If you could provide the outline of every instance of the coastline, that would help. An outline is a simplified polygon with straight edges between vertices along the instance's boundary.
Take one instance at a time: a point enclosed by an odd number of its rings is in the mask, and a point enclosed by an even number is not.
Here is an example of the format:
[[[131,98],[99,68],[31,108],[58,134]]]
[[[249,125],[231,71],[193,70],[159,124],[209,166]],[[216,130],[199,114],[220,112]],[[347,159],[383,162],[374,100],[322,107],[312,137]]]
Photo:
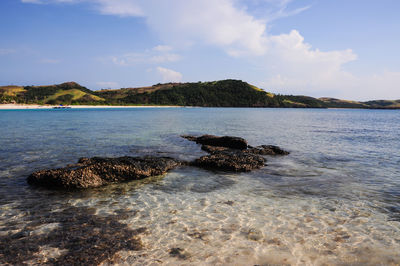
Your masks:
[[[158,106],[154,105],[148,106],[141,106],[137,105],[131,106],[117,106],[111,105],[113,106],[107,105],[69,105],[65,107],[67,107],[73,109],[94,109],[115,108],[179,108],[183,106]],[[59,105],[49,105],[27,104],[0,104],[0,110],[15,110],[36,109],[52,109],[55,107],[59,107]]]
[[[114,109],[145,108],[201,108],[201,106],[187,106],[165,105],[65,105],[66,109]],[[0,104],[0,110],[46,110],[55,108],[61,105],[50,105],[28,104]],[[247,107],[250,108],[275,108],[273,109],[279,108],[292,109],[290,108],[299,109],[322,109],[343,110],[347,110],[345,109],[352,110],[400,110],[400,108],[360,108],[338,107],[317,108],[309,107],[304,108],[288,107]],[[218,108],[248,108],[246,107],[215,107]]]

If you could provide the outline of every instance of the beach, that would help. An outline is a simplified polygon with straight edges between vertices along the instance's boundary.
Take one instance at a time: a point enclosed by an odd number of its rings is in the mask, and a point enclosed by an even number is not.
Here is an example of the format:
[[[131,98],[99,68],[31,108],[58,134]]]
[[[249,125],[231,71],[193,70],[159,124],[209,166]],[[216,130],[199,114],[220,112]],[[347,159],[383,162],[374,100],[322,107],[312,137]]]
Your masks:
[[[180,106],[151,106],[147,105],[139,106],[141,105],[125,106],[103,105],[69,105],[64,107],[75,109],[83,109],[114,108],[163,108],[182,107]],[[56,107],[60,107],[60,105],[48,105],[26,104],[0,104],[0,110],[13,110],[34,109],[52,109]]]

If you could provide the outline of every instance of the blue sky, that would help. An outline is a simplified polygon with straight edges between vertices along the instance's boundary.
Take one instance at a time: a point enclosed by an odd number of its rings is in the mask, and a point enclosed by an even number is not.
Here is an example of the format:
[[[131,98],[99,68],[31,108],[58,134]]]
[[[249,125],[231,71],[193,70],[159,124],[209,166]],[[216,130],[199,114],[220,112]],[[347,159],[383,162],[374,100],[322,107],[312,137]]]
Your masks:
[[[400,1],[392,0],[205,0],[0,0],[0,84],[39,85],[75,81],[91,89],[145,86],[163,82],[177,81],[186,82],[208,81],[230,78],[241,79],[275,93],[311,95],[317,97],[325,96],[357,100],[380,99],[400,99],[400,17]]]

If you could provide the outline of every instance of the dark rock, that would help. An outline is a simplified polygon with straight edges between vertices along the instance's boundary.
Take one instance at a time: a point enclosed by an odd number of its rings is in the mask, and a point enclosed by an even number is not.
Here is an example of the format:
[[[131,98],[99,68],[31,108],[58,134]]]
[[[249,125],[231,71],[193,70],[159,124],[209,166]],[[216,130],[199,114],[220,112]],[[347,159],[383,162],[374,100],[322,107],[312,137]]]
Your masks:
[[[56,188],[77,189],[99,187],[110,183],[127,181],[141,179],[152,176],[161,175],[181,164],[179,162],[169,157],[131,157],[105,158],[95,157],[93,158],[80,158],[77,164],[71,165],[64,168],[46,170],[42,170],[35,172],[28,177],[28,184],[43,186],[50,188]]]
[[[197,139],[197,137],[190,135],[181,135],[181,137],[186,139],[190,141],[196,141]]]
[[[222,147],[206,145],[202,145],[201,148],[203,150],[210,153],[220,152],[225,151],[229,151],[230,149],[226,147]]]
[[[181,137],[188,139],[188,140],[192,141],[195,141],[196,143],[205,145],[222,147],[226,147],[234,149],[238,149],[242,150],[247,149],[247,141],[244,139],[239,137],[227,136],[222,136],[222,137],[211,135],[205,135],[198,137],[185,135]]]
[[[255,154],[247,153],[240,151],[228,151],[226,152],[217,152],[207,155],[201,157],[197,159],[193,162],[193,165],[205,168],[222,170],[226,171],[243,172],[249,171],[260,168],[265,164],[266,160],[261,156]]]
[[[180,248],[171,248],[169,251],[170,256],[172,257],[176,257],[180,259],[187,259],[191,256],[188,253],[184,252],[184,250]]]
[[[249,240],[258,241],[260,241],[263,237],[263,233],[259,230],[254,228],[250,228],[247,230],[242,232]]]
[[[262,145],[260,146],[254,147],[250,147],[246,150],[244,151],[246,152],[254,154],[265,155],[287,155],[290,153],[286,151],[277,146],[271,145]]]
[[[209,153],[211,153],[195,160],[192,164],[199,167],[219,170],[241,172],[260,168],[265,165],[266,159],[261,156],[263,155],[286,155],[290,153],[283,150],[277,146],[269,145],[263,145],[255,147],[250,147],[245,139],[238,137],[225,136],[221,137],[210,135],[205,135],[198,137],[185,135],[187,136],[181,136],[202,145],[201,149]]]
[[[234,201],[229,200],[224,202],[223,203],[230,206],[233,206],[234,202]]]
[[[59,212],[54,212],[47,210],[41,210],[40,216],[43,224],[56,223],[60,225],[50,232],[39,234],[29,234],[29,237],[18,237],[20,233],[5,235],[0,233],[0,265],[99,265],[106,261],[107,265],[114,264],[111,260],[119,251],[126,250],[138,251],[143,249],[143,244],[140,237],[143,234],[147,233],[147,229],[143,227],[133,229],[125,223],[121,223],[115,215],[103,216],[93,215],[88,207],[69,207]],[[57,248],[66,252],[61,252],[60,256],[55,258],[38,256],[42,247],[53,248]],[[32,230],[38,226],[37,221],[31,222],[27,221],[23,233],[27,235]],[[30,219],[35,218],[38,216],[30,217]]]

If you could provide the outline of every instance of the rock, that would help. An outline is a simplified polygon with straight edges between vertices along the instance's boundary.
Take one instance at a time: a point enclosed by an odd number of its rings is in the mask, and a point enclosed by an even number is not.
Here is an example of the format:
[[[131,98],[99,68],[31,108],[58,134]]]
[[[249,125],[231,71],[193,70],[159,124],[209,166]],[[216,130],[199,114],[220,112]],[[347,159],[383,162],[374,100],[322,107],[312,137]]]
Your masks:
[[[247,149],[247,141],[244,139],[239,137],[227,136],[222,136],[222,137],[211,135],[205,135],[198,137],[187,135],[181,136],[191,141],[195,141],[196,143],[205,145],[222,147],[226,147],[234,149],[238,149],[242,150]]]
[[[222,147],[206,145],[202,145],[201,149],[209,153],[212,153],[225,151],[229,151],[230,149],[226,147]]]
[[[210,135],[205,135],[198,137],[185,135],[187,136],[181,136],[202,145],[201,149],[209,153],[211,153],[195,160],[192,164],[193,165],[204,168],[238,172],[242,172],[249,171],[260,168],[265,165],[266,159],[261,155],[286,155],[290,153],[283,150],[277,146],[269,145],[263,145],[255,147],[250,147],[245,139],[238,137],[227,136],[221,137]]]
[[[33,173],[27,178],[28,184],[54,188],[77,189],[99,187],[111,183],[141,179],[152,176],[161,175],[181,164],[174,159],[166,157],[130,157],[129,156],[116,158],[103,158],[99,157],[89,158],[81,158],[77,164],[67,166],[63,168],[46,170],[41,170]]]
[[[185,252],[184,253],[184,249],[178,248],[171,248],[168,253],[172,257],[176,257],[180,259],[183,259],[184,260],[189,258],[190,257],[189,253]]]
[[[204,168],[221,170],[228,171],[241,172],[245,172],[260,168],[265,164],[266,160],[262,156],[254,154],[242,152],[243,151],[227,151],[225,152],[217,152],[207,155],[201,157],[197,159],[193,162],[193,165]]]
[[[277,146],[271,145],[262,145],[260,146],[254,147],[250,147],[246,150],[244,151],[246,152],[254,154],[265,155],[287,155],[290,153],[286,151]]]
[[[263,237],[263,233],[259,230],[254,228],[251,228],[246,231],[241,232],[250,240],[256,241],[260,241]]]

